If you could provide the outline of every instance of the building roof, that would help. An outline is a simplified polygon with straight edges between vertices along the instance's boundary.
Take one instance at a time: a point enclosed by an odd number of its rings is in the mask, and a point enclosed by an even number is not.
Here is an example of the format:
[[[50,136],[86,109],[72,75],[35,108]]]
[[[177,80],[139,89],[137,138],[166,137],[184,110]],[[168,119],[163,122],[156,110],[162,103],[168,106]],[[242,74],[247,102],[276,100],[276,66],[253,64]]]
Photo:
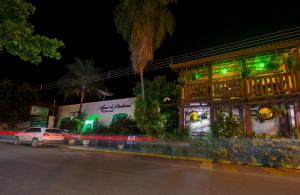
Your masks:
[[[191,65],[199,64],[203,64],[212,62],[234,58],[251,55],[263,52],[273,51],[279,49],[283,49],[300,46],[300,40],[293,40],[291,41],[287,41],[277,42],[260,46],[256,47],[249,48],[231,52],[225,53],[220,54],[206,57],[197,59],[195,60],[187,61],[174,64],[171,64],[170,67],[172,69],[177,69],[185,67]]]

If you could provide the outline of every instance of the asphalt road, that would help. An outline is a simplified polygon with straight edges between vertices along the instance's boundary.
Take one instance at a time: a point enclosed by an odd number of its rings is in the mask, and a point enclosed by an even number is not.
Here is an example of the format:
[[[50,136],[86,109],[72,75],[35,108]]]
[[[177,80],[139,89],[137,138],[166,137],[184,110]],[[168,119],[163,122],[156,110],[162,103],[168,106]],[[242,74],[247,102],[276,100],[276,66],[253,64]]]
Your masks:
[[[203,195],[208,194],[212,195],[225,194],[232,195],[237,194],[241,195],[254,194],[270,194],[295,195],[300,193],[300,172],[292,170],[281,170],[252,167],[213,164],[188,161],[118,154],[84,151],[73,150],[62,148],[49,147],[41,148],[31,148],[31,146],[0,143],[0,195],[18,194],[31,195],[66,195],[121,194],[139,195],[156,194],[166,194],[170,195],[181,194],[185,195],[192,194]]]

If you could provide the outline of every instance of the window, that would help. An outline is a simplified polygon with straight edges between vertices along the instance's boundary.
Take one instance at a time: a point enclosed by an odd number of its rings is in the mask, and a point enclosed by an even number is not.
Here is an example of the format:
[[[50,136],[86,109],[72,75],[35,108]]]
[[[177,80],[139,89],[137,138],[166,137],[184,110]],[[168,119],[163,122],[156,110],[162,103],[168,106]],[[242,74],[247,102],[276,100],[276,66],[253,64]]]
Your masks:
[[[44,132],[51,133],[61,133],[64,131],[60,129],[46,129],[46,131]]]
[[[32,133],[37,133],[41,132],[41,129],[39,128],[30,128],[25,132]]]

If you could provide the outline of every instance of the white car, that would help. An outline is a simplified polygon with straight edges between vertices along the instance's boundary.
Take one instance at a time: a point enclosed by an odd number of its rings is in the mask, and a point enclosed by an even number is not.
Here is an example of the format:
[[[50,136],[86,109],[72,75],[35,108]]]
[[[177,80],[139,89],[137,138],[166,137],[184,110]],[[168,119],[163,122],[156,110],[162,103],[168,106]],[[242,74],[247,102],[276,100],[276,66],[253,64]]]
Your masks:
[[[19,133],[15,134],[14,140],[14,144],[27,143],[31,143],[32,147],[37,147],[42,145],[55,144],[63,144],[64,142],[64,134],[63,130],[54,128],[36,127],[31,127]]]

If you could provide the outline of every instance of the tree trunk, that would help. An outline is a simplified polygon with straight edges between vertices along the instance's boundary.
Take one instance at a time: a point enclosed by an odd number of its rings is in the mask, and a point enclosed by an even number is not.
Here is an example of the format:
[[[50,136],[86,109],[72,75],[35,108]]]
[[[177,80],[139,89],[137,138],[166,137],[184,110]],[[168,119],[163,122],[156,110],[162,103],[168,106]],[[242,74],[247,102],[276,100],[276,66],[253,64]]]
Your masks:
[[[145,100],[145,96],[144,85],[144,81],[143,68],[140,68],[140,73],[139,71],[140,75],[141,85],[142,99],[144,103]]]
[[[78,119],[80,119],[82,107],[83,102],[85,93],[84,89],[81,89],[80,96],[81,94],[80,101],[80,105],[78,113]]]
[[[143,68],[140,68],[140,73],[139,71],[140,75],[141,84],[142,98],[143,103],[144,117],[144,121],[146,116],[146,112],[145,97],[144,82]]]

